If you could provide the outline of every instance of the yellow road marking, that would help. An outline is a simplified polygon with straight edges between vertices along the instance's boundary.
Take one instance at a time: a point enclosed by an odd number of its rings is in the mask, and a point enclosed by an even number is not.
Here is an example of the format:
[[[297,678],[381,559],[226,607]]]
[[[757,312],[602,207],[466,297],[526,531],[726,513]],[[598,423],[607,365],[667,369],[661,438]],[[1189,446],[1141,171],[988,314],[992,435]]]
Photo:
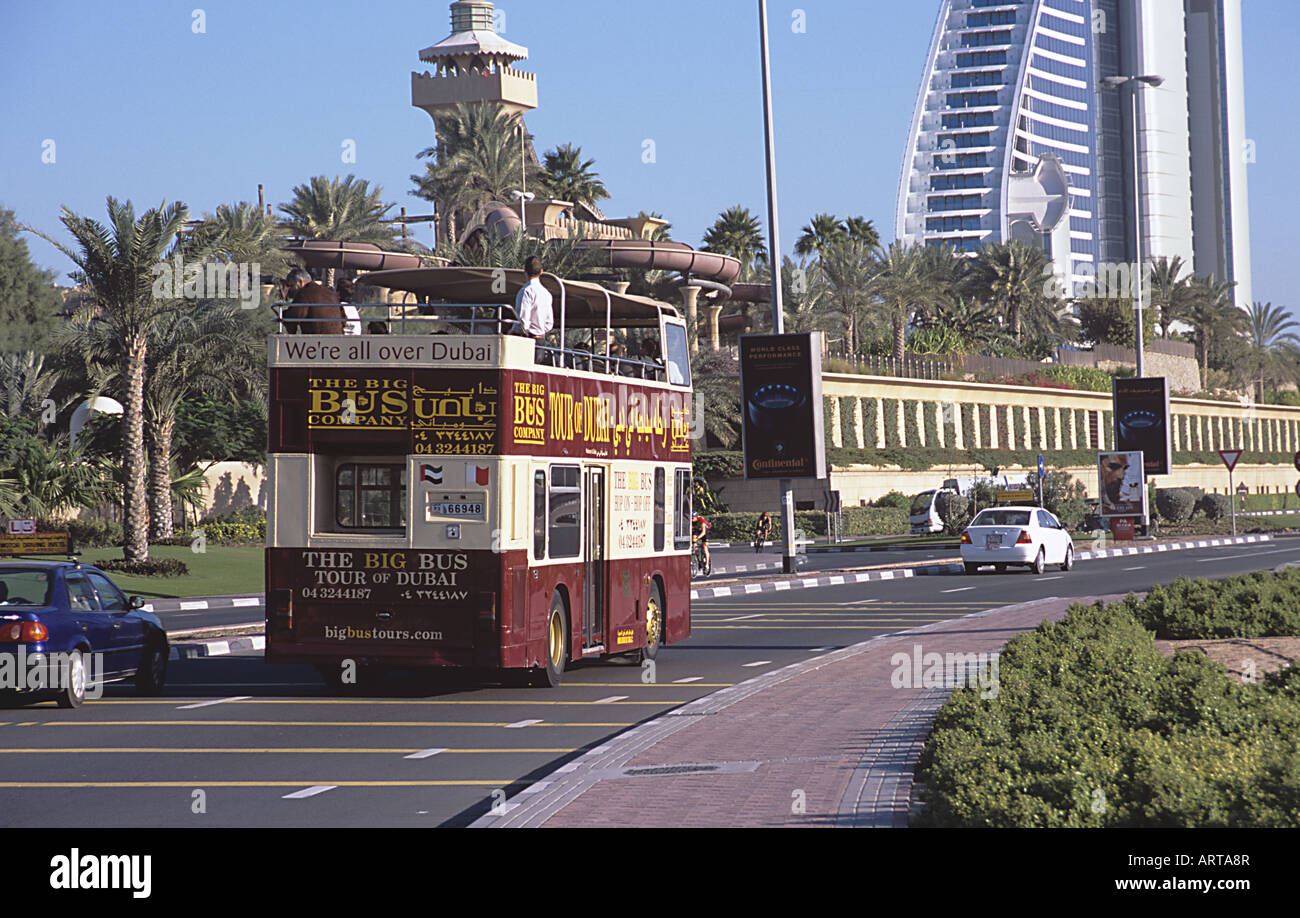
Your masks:
[[[518,779],[475,780],[354,781],[322,780],[318,781],[307,779],[296,781],[205,781],[201,780],[181,781],[67,782],[0,782],[0,789],[55,789],[78,788],[197,788],[221,787],[230,788],[299,788],[326,785],[337,787],[436,787],[469,786],[507,787]]]
[[[523,705],[546,706],[581,706],[596,705],[596,701],[513,701],[414,699],[332,698],[274,698],[270,699],[242,699],[225,701],[226,705],[397,705]],[[161,699],[105,699],[96,703],[96,707],[113,706],[162,705],[174,705],[178,702],[201,701],[206,700],[189,698],[182,695]],[[619,705],[663,705],[663,700],[627,700],[605,703],[600,706]]]
[[[185,720],[165,721],[125,720],[121,721],[49,721],[42,724],[50,726],[274,726],[343,727],[475,727],[492,728],[509,726],[508,722],[473,722],[451,721],[442,722],[416,721],[377,722],[371,721],[323,721]],[[549,727],[596,727],[607,728],[632,726],[635,722],[558,723],[545,721],[541,723],[531,724],[526,728]]]
[[[327,747],[301,748],[246,748],[240,747],[214,748],[158,747],[74,747],[70,748],[18,748],[0,749],[0,754],[29,754],[52,753],[66,754],[89,753],[167,753],[190,754],[219,753],[298,754],[302,753],[317,754],[409,754],[424,751],[420,748],[349,748]],[[519,753],[542,754],[562,754],[576,751],[577,747],[569,748],[535,748],[470,749],[444,749],[441,754],[502,754]]]

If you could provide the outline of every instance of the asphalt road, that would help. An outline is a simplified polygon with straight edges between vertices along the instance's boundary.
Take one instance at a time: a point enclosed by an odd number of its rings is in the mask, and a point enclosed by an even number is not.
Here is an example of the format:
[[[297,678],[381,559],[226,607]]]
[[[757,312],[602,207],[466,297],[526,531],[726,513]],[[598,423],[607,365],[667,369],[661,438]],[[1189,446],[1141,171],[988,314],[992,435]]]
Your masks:
[[[48,704],[0,710],[0,826],[462,826],[578,753],[645,719],[704,694],[820,652],[907,628],[1033,598],[1142,590],[1186,573],[1219,577],[1300,559],[1300,539],[1081,562],[1072,573],[951,575],[701,601],[693,606],[693,637],[661,654],[652,685],[642,681],[642,669],[623,661],[578,665],[560,689],[549,691],[454,679],[397,677],[356,697],[329,696],[311,667],[266,665],[259,653],[173,662],[166,697],[141,699],[123,687],[109,687],[104,698],[68,712]]]

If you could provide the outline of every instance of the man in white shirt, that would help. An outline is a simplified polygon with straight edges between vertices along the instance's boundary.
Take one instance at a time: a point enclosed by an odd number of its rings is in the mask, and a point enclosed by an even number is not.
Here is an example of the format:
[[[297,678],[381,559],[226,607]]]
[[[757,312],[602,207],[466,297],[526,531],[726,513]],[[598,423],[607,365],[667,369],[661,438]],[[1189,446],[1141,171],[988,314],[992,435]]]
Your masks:
[[[525,263],[525,268],[529,281],[518,293],[515,303],[515,311],[518,321],[512,333],[532,338],[537,342],[554,327],[554,320],[551,295],[540,282],[543,271],[541,259],[536,256],[530,256]]]

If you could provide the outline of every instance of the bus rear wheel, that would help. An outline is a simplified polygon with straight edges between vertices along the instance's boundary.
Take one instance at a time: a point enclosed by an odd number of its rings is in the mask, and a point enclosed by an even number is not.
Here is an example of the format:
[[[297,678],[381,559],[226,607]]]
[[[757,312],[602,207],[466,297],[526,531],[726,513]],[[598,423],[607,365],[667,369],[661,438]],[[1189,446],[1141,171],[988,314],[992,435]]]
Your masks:
[[[538,671],[537,684],[542,687],[557,687],[562,683],[568,652],[568,633],[566,608],[561,596],[557,593],[553,599],[548,617],[546,657],[544,669]]]
[[[646,644],[640,653],[641,660],[655,660],[663,645],[665,628],[664,613],[664,603],[660,589],[657,583],[651,587],[650,596],[647,603],[646,633]]]

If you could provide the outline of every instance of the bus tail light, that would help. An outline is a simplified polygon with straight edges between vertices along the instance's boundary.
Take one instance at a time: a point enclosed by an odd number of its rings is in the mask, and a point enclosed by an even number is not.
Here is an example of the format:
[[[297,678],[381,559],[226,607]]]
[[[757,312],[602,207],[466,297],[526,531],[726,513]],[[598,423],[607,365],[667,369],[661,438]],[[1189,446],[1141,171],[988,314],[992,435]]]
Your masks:
[[[1017,540],[1016,544],[1033,544],[1032,539],[1028,531],[1022,529]]]
[[[293,623],[292,600],[292,589],[277,589],[272,591],[267,611],[272,624],[287,629],[292,629]]]
[[[479,602],[478,621],[481,627],[495,629],[497,625],[497,605],[495,592],[484,592],[479,595]]]
[[[31,643],[38,643],[48,640],[49,634],[47,627],[40,622],[30,621],[7,623],[0,627],[0,642],[8,643],[12,642]]]

